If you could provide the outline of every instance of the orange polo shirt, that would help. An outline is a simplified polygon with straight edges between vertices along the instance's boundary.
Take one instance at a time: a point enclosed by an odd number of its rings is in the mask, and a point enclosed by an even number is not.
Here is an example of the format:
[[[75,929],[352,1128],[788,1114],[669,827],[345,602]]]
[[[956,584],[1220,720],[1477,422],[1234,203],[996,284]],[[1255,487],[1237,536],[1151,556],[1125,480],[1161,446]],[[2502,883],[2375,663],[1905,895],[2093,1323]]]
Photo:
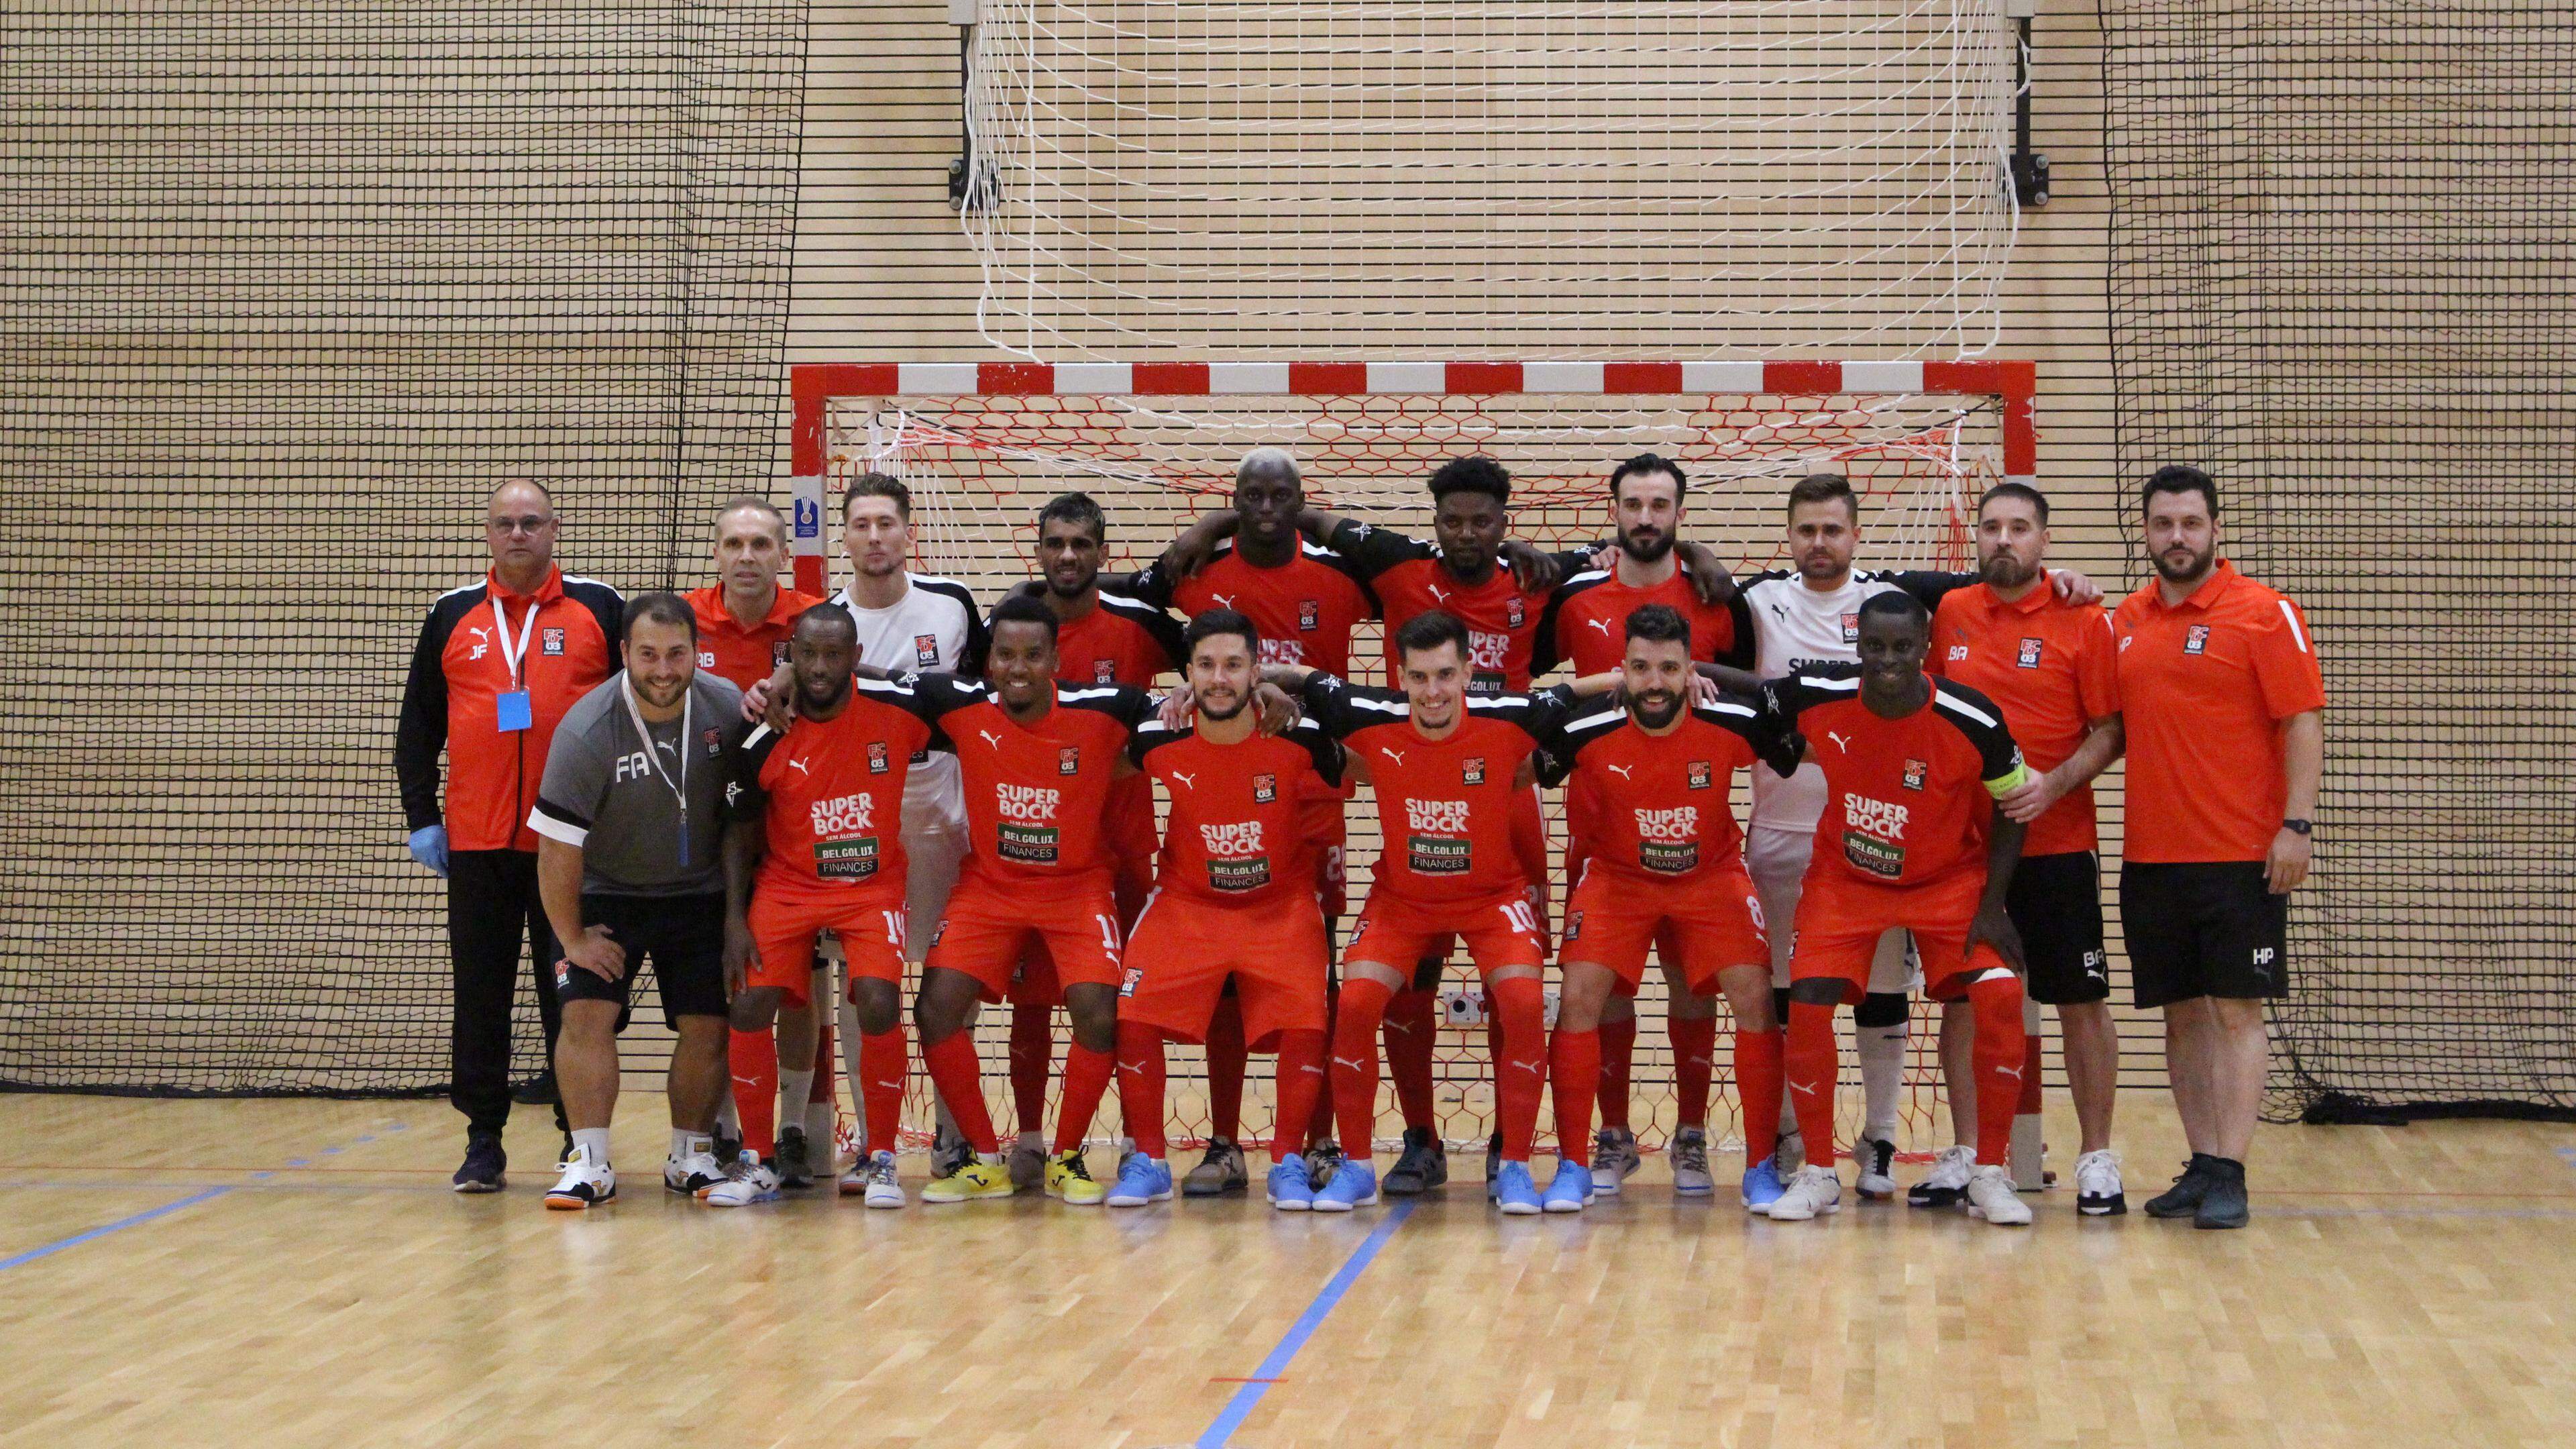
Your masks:
[[[2278,726],[2294,715],[2323,708],[2326,702],[2318,658],[2303,615],[2286,596],[2242,575],[2223,559],[2201,587],[2181,603],[2167,606],[2154,579],[2122,602],[2113,617],[2119,694],[2128,739],[2124,858],[2149,863],[2263,861],[2283,818],[2288,789]]]
[[[771,675],[777,666],[787,661],[787,641],[797,616],[825,600],[781,586],[766,617],[746,630],[727,609],[721,584],[691,590],[685,596],[697,619],[699,639],[697,667],[713,672],[744,691]]]
[[[2045,772],[2069,759],[2089,733],[2090,722],[2121,711],[2115,649],[2108,616],[2097,606],[2065,604],[2044,577],[2020,601],[2002,601],[1986,583],[1952,590],[1941,598],[1925,669],[1982,691],[2001,708],[2030,769]],[[2090,851],[2098,846],[2095,804],[2089,782],[2064,796],[2029,826],[2023,853],[2032,856]]]

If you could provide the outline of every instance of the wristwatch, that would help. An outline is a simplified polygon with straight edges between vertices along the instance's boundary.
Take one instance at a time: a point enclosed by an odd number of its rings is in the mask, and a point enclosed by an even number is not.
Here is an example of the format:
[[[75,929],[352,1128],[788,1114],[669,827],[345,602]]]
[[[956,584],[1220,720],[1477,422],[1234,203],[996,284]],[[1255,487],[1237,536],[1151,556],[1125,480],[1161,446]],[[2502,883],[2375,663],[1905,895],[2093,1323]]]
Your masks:
[[[2306,818],[2285,818],[2282,823],[2282,828],[2302,836],[2311,836],[2313,829],[2313,821]]]

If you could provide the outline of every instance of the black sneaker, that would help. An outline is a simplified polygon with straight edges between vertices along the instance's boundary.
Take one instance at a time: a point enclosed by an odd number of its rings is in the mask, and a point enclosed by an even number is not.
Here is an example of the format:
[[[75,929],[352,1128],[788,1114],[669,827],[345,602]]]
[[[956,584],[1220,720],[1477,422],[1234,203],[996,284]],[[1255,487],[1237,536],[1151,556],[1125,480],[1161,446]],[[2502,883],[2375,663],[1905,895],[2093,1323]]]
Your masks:
[[[1495,1182],[1501,1166],[1501,1153],[1503,1149],[1503,1136],[1498,1130],[1490,1135],[1485,1161],[1485,1179],[1489,1194]]]
[[[2149,1200],[2143,1207],[2148,1216],[2163,1219],[2195,1216],[2210,1184],[2210,1167],[2217,1159],[2195,1152],[2167,1191]]]
[[[1333,1178],[1345,1161],[1345,1154],[1337,1143],[1328,1140],[1312,1147],[1304,1156],[1308,1165],[1311,1190],[1320,1192]]]
[[[499,1134],[470,1133],[464,1161],[452,1177],[452,1189],[459,1193],[481,1194],[501,1191],[505,1186],[506,1154]]]
[[[714,1133],[710,1151],[719,1163],[732,1163],[739,1160],[743,1149],[742,1140],[737,1136],[728,1136],[720,1128]]]
[[[1199,1198],[1244,1193],[1248,1188],[1248,1166],[1242,1148],[1232,1140],[1217,1138],[1210,1141],[1203,1160],[1187,1173],[1180,1185],[1184,1198]]]
[[[794,1190],[810,1189],[814,1184],[815,1178],[807,1136],[801,1126],[790,1125],[781,1129],[778,1135],[773,1163],[781,1189]]]
[[[1406,1128],[1399,1158],[1380,1183],[1380,1192],[1395,1195],[1416,1195],[1444,1186],[1448,1179],[1444,1145],[1430,1128]]]
[[[2193,1217],[2195,1227],[2202,1229],[2234,1229],[2246,1227],[2250,1219],[2250,1207],[2243,1163],[2213,1157],[2206,1160],[2205,1187]]]
[[[517,1084],[512,1093],[513,1102],[522,1105],[556,1105],[560,1100],[555,1076],[550,1067],[531,1078]]]

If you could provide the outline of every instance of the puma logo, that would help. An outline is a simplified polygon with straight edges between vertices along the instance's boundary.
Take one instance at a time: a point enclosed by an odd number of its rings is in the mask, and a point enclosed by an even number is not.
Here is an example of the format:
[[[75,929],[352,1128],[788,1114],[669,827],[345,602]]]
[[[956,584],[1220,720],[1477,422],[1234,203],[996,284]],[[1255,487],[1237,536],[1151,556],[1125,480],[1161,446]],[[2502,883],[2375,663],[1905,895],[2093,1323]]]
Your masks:
[[[1001,742],[1001,737],[989,731],[979,730],[979,735],[993,748],[998,749]]]
[[[1403,764],[1405,753],[1389,748],[1381,747],[1381,752],[1400,768]]]
[[[1449,593],[1435,584],[1428,584],[1425,588],[1435,602],[1445,602]]]
[[[1116,1065],[1118,1071],[1136,1075],[1141,1077],[1145,1074],[1142,1065],[1133,1063],[1120,1063]]]
[[[1599,618],[1593,618],[1586,621],[1588,626],[1602,633],[1606,639],[1610,635],[1609,621]]]
[[[1212,593],[1210,597],[1217,606],[1230,609],[1236,608],[1233,596]]]
[[[791,758],[788,762],[788,767],[802,774],[810,776],[810,770],[803,760]]]
[[[2022,1069],[1997,1067],[1996,1070],[1999,1075],[2003,1075],[2017,1081],[2021,1079],[2023,1075]]]
[[[1835,743],[1840,750],[1847,754],[1849,746],[1847,738],[1834,731],[1826,731],[1826,737]]]
[[[1195,775],[1173,771],[1172,778],[1185,786],[1194,788]]]
[[[877,1082],[874,1085],[883,1090],[893,1091],[900,1090],[903,1084],[902,1080],[899,1078]]]
[[[1817,1094],[1817,1088],[1812,1085],[1791,1081],[1787,1084],[1794,1091],[1813,1096]]]
[[[1324,1075],[1324,1068],[1319,1065],[1306,1065],[1301,1067],[1302,1072],[1320,1075]]]
[[[1614,764],[1606,765],[1607,770],[1633,782],[1631,767]]]
[[[1525,1061],[1515,1061],[1509,1064],[1514,1068],[1527,1071],[1535,1075],[1540,1074],[1540,1066],[1537,1062]]]
[[[1363,1060],[1334,1057],[1332,1060],[1334,1065],[1348,1068],[1354,1071],[1365,1071],[1367,1065]]]

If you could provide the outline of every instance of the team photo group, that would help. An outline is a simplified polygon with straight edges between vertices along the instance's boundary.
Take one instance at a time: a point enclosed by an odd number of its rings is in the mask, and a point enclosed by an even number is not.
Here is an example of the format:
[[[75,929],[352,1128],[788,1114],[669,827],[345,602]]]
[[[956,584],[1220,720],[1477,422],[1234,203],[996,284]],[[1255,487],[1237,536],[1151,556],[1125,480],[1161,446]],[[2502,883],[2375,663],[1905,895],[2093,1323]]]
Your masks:
[[[2288,995],[2287,902],[2307,875],[2323,750],[2321,669],[2299,606],[2225,560],[2220,483],[2178,464],[2123,490],[2145,576],[2124,598],[2049,562],[2049,502],[2020,481],[1970,499],[1974,573],[1865,570],[1863,501],[1840,475],[1800,478],[1779,502],[1782,568],[1737,578],[1689,532],[1686,468],[1653,453],[1603,463],[1601,544],[1553,553],[1514,539],[1505,462],[1463,455],[1430,472],[1431,539],[1310,504],[1295,457],[1264,447],[1242,458],[1231,495],[1131,576],[1106,572],[1114,520],[1082,492],[1055,497],[1036,517],[1034,579],[993,600],[913,568],[913,498],[894,476],[858,475],[839,499],[849,585],[829,600],[782,586],[789,529],[768,500],[737,497],[712,518],[713,583],[631,596],[558,565],[579,560],[578,501],[514,479],[489,497],[490,573],[430,608],[405,689],[395,757],[414,859],[445,879],[454,980],[452,1102],[468,1121],[457,1192],[501,1191],[513,1102],[552,1104],[564,1142],[547,1208],[596,1209],[620,1193],[609,1147],[624,1029],[647,967],[672,1033],[665,1188],[716,1208],[822,1187],[882,1209],[1047,1196],[1118,1209],[1259,1190],[1281,1212],[1351,1212],[1448,1184],[1432,1066],[1447,973],[1479,983],[1496,1110],[1484,1191],[1502,1214],[1579,1213],[1640,1169],[1629,1098],[1644,975],[1664,976],[1678,1120],[1665,1151],[1677,1195],[1717,1194],[1708,1117],[1724,1021],[1744,1146],[1726,1188],[1773,1221],[1825,1218],[1851,1194],[2029,1224],[2007,1157],[2037,1050],[2025,1002],[2055,1010],[2080,1134],[2074,1207],[2090,1217],[2128,1211],[2113,1133],[2118,1057],[2101,892],[2118,890],[2135,1007],[2162,1013],[2167,1069],[2190,1160],[2144,1212],[2226,1229],[2249,1221],[2246,1158],[2268,1066],[2264,1003]],[[1901,1186],[1895,1146],[1917,995],[1936,1028],[1953,1145]],[[1206,1047],[1207,1151],[1178,1175],[1170,1159],[1165,1052],[1174,1041]],[[937,1092],[928,1180],[907,1188],[895,1150],[914,1056]],[[1247,1055],[1276,1053],[1274,1130],[1259,1180],[1240,1145]],[[975,1026],[1007,1005],[1017,1140],[996,1133]],[[533,957],[551,1078],[512,1081],[511,1010]],[[1838,1011],[1850,1006],[1865,1112],[1851,1141],[1837,1143]],[[2125,759],[2117,880],[2100,868],[2095,778]],[[1114,1086],[1121,1148],[1098,1177],[1086,1148]],[[1394,1153],[1376,1147],[1382,1074],[1404,1122]],[[841,1081],[859,1114],[854,1160],[837,1149]],[[1532,1160],[1544,1107],[1560,1152],[1546,1177]],[[1382,625],[1385,659],[1361,658],[1357,627]]]

